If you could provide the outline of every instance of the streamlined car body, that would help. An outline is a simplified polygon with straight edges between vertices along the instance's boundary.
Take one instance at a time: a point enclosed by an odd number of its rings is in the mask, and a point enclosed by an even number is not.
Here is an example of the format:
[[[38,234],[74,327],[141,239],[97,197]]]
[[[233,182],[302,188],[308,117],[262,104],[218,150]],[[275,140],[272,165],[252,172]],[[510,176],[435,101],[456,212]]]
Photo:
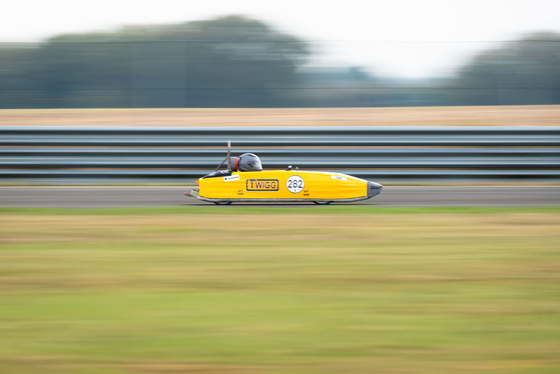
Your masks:
[[[328,204],[334,202],[350,202],[368,199],[379,194],[382,188],[380,184],[341,173],[297,170],[290,167],[286,170],[276,170],[264,171],[257,155],[249,153],[244,154],[239,157],[230,157],[230,145],[228,142],[228,156],[215,171],[197,180],[199,187],[187,190],[186,195],[200,200],[222,205],[238,202],[313,202],[317,204]],[[228,170],[218,170],[227,160]]]

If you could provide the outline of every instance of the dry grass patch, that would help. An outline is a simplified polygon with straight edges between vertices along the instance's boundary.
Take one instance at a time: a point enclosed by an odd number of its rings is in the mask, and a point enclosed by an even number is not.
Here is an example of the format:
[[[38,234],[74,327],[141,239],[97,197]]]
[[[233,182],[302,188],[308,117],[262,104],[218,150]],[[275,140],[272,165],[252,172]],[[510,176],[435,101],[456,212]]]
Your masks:
[[[58,109],[0,110],[0,126],[558,126],[560,118],[560,105],[536,105],[532,106],[421,107],[389,108],[314,108],[232,109]]]

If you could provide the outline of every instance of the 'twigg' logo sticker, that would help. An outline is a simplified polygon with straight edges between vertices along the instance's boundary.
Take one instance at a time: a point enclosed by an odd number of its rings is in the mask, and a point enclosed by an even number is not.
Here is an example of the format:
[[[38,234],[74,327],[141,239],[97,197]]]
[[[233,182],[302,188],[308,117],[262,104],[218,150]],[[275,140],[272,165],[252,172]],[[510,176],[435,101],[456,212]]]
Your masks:
[[[276,179],[248,179],[246,182],[246,187],[247,191],[279,191],[279,181]]]

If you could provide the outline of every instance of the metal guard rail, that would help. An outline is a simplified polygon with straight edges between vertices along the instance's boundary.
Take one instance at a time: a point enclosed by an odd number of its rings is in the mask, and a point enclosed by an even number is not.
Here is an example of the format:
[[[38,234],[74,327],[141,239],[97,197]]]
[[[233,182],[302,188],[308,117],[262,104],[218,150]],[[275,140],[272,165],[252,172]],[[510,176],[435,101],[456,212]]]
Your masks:
[[[266,169],[283,168],[292,165],[304,169],[337,171],[382,182],[395,181],[498,181],[514,180],[560,181],[560,127],[293,127],[25,127],[0,127],[0,181],[58,182],[69,183],[116,181],[150,181],[184,183],[192,183],[196,178],[213,170],[225,155],[226,140],[232,140],[234,156],[248,151],[258,154]]]

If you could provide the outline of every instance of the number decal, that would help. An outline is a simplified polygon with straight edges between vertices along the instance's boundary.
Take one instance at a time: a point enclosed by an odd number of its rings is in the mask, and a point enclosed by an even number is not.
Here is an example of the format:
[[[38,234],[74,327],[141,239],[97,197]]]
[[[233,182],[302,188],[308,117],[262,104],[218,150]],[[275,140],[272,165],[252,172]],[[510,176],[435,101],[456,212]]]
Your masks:
[[[287,181],[286,186],[289,191],[293,193],[298,193],[302,191],[304,187],[305,184],[303,179],[299,176],[290,176]]]

